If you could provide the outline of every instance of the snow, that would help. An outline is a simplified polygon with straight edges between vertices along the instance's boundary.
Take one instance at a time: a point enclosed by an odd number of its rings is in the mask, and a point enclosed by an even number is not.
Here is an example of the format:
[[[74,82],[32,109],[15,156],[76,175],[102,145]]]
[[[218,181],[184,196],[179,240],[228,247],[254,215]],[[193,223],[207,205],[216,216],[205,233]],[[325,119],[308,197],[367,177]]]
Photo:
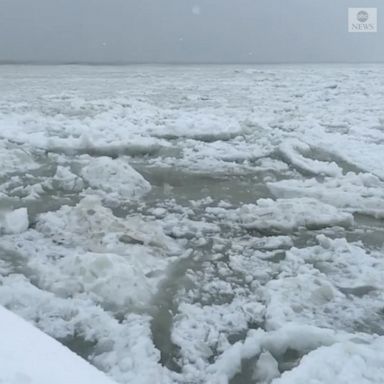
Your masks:
[[[0,308],[0,318],[2,329],[2,338],[0,348],[1,371],[0,372],[0,382],[4,383],[15,384],[27,383],[34,384],[49,384],[53,382],[59,384],[77,383],[88,384],[110,384],[114,383],[101,372],[96,369],[56,341],[35,328],[22,319],[1,307]]]

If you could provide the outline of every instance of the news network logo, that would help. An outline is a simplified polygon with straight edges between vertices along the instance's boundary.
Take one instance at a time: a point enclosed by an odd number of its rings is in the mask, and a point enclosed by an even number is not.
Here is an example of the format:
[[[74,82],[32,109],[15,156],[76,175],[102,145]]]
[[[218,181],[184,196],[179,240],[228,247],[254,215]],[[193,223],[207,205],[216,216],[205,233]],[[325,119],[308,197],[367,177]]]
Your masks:
[[[363,32],[361,33],[377,32],[377,8],[348,8],[348,31],[351,32]]]

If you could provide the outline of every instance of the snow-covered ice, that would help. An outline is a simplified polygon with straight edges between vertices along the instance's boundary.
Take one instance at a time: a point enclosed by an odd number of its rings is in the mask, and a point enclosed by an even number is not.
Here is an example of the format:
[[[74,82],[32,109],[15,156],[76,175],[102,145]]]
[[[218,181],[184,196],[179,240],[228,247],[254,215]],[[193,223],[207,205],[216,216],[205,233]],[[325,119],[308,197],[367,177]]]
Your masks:
[[[0,350],[1,370],[1,383],[18,384],[24,383],[37,384],[48,384],[52,383],[63,384],[73,383],[92,384],[113,384],[112,380],[108,379],[106,375],[96,369],[56,341],[32,326],[22,319],[1,307],[0,308],[0,316],[2,331]]]
[[[336,208],[328,204],[324,204],[317,200],[303,197],[304,198],[280,199],[276,200],[266,199],[262,199],[258,200],[257,204],[247,204],[238,209],[227,212],[227,210],[220,208],[208,208],[209,212],[229,220],[237,221],[245,228],[271,232],[288,232],[303,227],[310,229],[320,228],[330,226],[351,226],[353,223],[353,215],[341,212]]]
[[[272,193],[276,196],[281,197],[311,197],[343,209],[348,212],[365,214],[380,218],[384,218],[384,182],[374,175],[370,174],[357,174],[350,172],[345,175],[334,178],[329,178],[319,181],[313,178],[302,180],[283,180],[275,182],[271,182],[267,184]]]
[[[273,381],[273,384],[306,384],[310,383],[323,384],[334,383],[345,384],[353,382],[365,384],[372,383],[378,384],[384,382],[384,374],[382,368],[384,363],[383,354],[383,347],[384,339],[380,338],[371,344],[350,342],[342,343],[337,343],[329,347],[324,346],[304,356],[299,366],[291,371],[283,374],[281,378]]]
[[[91,188],[97,191],[101,191],[106,199],[115,200],[119,202],[127,200],[137,199],[149,191],[151,187],[149,183],[126,162],[122,159],[112,159],[108,157],[100,157],[96,159],[90,158],[81,171],[81,175]]]
[[[0,351],[0,382],[17,384],[49,382],[147,384],[287,384],[296,383],[336,384],[384,383],[384,320],[383,313],[384,287],[384,69],[382,65],[224,66],[68,66],[0,66],[0,305],[0,321],[4,335]],[[14,312],[82,357],[76,356],[8,311]],[[104,372],[109,379],[80,358]]]
[[[11,211],[7,211],[0,213],[0,232],[3,232],[9,234],[21,233],[27,230],[29,225],[28,212],[26,208],[21,208]]]

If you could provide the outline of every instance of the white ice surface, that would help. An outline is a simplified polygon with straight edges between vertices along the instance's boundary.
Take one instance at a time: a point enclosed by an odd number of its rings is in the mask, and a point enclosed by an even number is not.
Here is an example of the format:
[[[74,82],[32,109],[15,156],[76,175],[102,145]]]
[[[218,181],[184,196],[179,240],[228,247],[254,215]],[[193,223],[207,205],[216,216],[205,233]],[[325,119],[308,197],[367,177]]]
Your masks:
[[[284,373],[281,378],[273,381],[272,384],[327,384],[331,383],[344,384],[358,383],[365,384],[380,384],[384,382],[384,373],[383,369],[384,361],[384,338],[382,337],[369,344],[363,342],[359,343],[351,342],[339,343],[326,347],[322,347],[314,351],[303,357],[298,367],[289,372]]]
[[[289,321],[294,321],[301,324],[311,324],[329,328],[334,327],[352,330],[356,327],[367,332],[381,333],[380,324],[380,310],[383,297],[384,262],[381,251],[366,251],[360,243],[351,244],[342,239],[330,239],[320,234],[318,238],[319,245],[300,249],[292,248],[286,252],[286,259],[281,262],[278,276],[265,285],[266,303],[266,329],[277,329]]]
[[[151,338],[150,325],[150,318],[145,315],[125,314],[123,319],[117,320],[113,313],[105,310],[92,300],[92,295],[78,295],[74,297],[63,297],[37,287],[29,282],[24,276],[14,274],[1,279],[0,290],[0,303],[29,321],[48,334],[61,340],[77,338],[96,344],[95,355],[88,358],[92,363],[120,383],[145,384],[155,381],[161,383],[167,383],[171,382],[168,374],[158,363],[160,356],[159,352],[154,346]]]
[[[360,213],[380,218],[384,218],[384,182],[377,177],[371,174],[357,174],[350,172],[345,175],[334,178],[325,178],[322,182],[315,179],[297,180],[293,179],[267,183],[268,187],[276,197],[287,198],[296,198],[311,197],[353,213]]]
[[[298,140],[287,140],[280,145],[279,149],[283,156],[295,167],[305,172],[310,174],[327,175],[336,177],[342,175],[342,169],[334,162],[326,162],[308,158],[303,155],[303,153],[310,153],[311,149],[310,145]]]
[[[20,208],[12,211],[4,212],[0,213],[0,232],[3,232],[7,234],[15,234],[23,232],[27,230],[29,225],[28,212],[26,208]]]
[[[38,217],[35,230],[30,230],[19,237],[16,246],[14,237],[3,238],[3,246],[20,253],[28,259],[27,265],[36,273],[40,286],[61,296],[67,297],[86,293],[91,295],[96,302],[107,306],[144,306],[148,304],[167,268],[172,259],[167,252],[176,245],[162,231],[160,227],[153,223],[145,223],[137,217],[123,219],[115,217],[110,210],[102,206],[98,197],[86,197],[75,207],[63,206],[59,211],[42,214]]]
[[[117,159],[111,159],[110,157],[86,158],[86,157],[81,160],[86,163],[80,174],[93,190],[98,191],[95,193],[101,193],[104,198],[110,201],[115,201],[119,202],[130,201],[141,197],[150,191],[151,187],[149,183],[125,161],[121,158]]]
[[[7,140],[0,140],[0,177],[9,174],[17,172],[26,172],[38,168],[39,165],[37,164],[30,153],[21,146],[16,145],[11,143]]]
[[[78,192],[82,191],[84,187],[84,183],[82,179],[75,174],[67,167],[58,165],[56,172],[51,181],[52,187],[61,190],[69,192]]]
[[[384,373],[382,368],[384,341],[384,337],[368,337],[364,335],[350,335],[343,333],[337,333],[330,330],[294,324],[287,324],[275,332],[265,333],[261,330],[250,331],[244,342],[235,343],[212,365],[208,371],[212,376],[211,383],[227,383],[241,369],[241,359],[249,359],[256,356],[263,357],[263,351],[267,351],[275,357],[279,357],[291,349],[305,355],[297,367],[283,374],[281,378],[272,380],[272,384],[301,383],[321,384],[330,383],[379,383],[383,381]],[[257,374],[257,364],[255,373]]]
[[[279,199],[275,200],[269,199],[259,199],[256,204],[247,204],[235,210],[227,210],[223,208],[206,208],[209,213],[217,214],[220,217],[240,222],[243,227],[263,231],[288,232],[303,227],[310,228],[320,228],[330,226],[351,226],[353,223],[353,216],[348,213],[344,213],[331,205],[323,203],[313,198],[293,198],[289,199]]]
[[[0,383],[9,384],[66,384],[70,383],[93,384],[113,384],[112,380],[58,342],[35,328],[24,320],[0,306],[1,339],[0,348],[0,359],[1,363],[0,376]]]

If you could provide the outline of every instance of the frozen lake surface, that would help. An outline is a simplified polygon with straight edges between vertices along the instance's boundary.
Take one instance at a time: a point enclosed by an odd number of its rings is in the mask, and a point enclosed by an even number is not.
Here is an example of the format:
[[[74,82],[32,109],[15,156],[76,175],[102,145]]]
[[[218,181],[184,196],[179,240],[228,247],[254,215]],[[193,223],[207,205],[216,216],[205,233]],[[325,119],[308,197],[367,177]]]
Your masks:
[[[0,303],[75,351],[118,383],[233,384],[384,383],[384,66],[141,66],[114,67],[94,66],[0,66]]]

